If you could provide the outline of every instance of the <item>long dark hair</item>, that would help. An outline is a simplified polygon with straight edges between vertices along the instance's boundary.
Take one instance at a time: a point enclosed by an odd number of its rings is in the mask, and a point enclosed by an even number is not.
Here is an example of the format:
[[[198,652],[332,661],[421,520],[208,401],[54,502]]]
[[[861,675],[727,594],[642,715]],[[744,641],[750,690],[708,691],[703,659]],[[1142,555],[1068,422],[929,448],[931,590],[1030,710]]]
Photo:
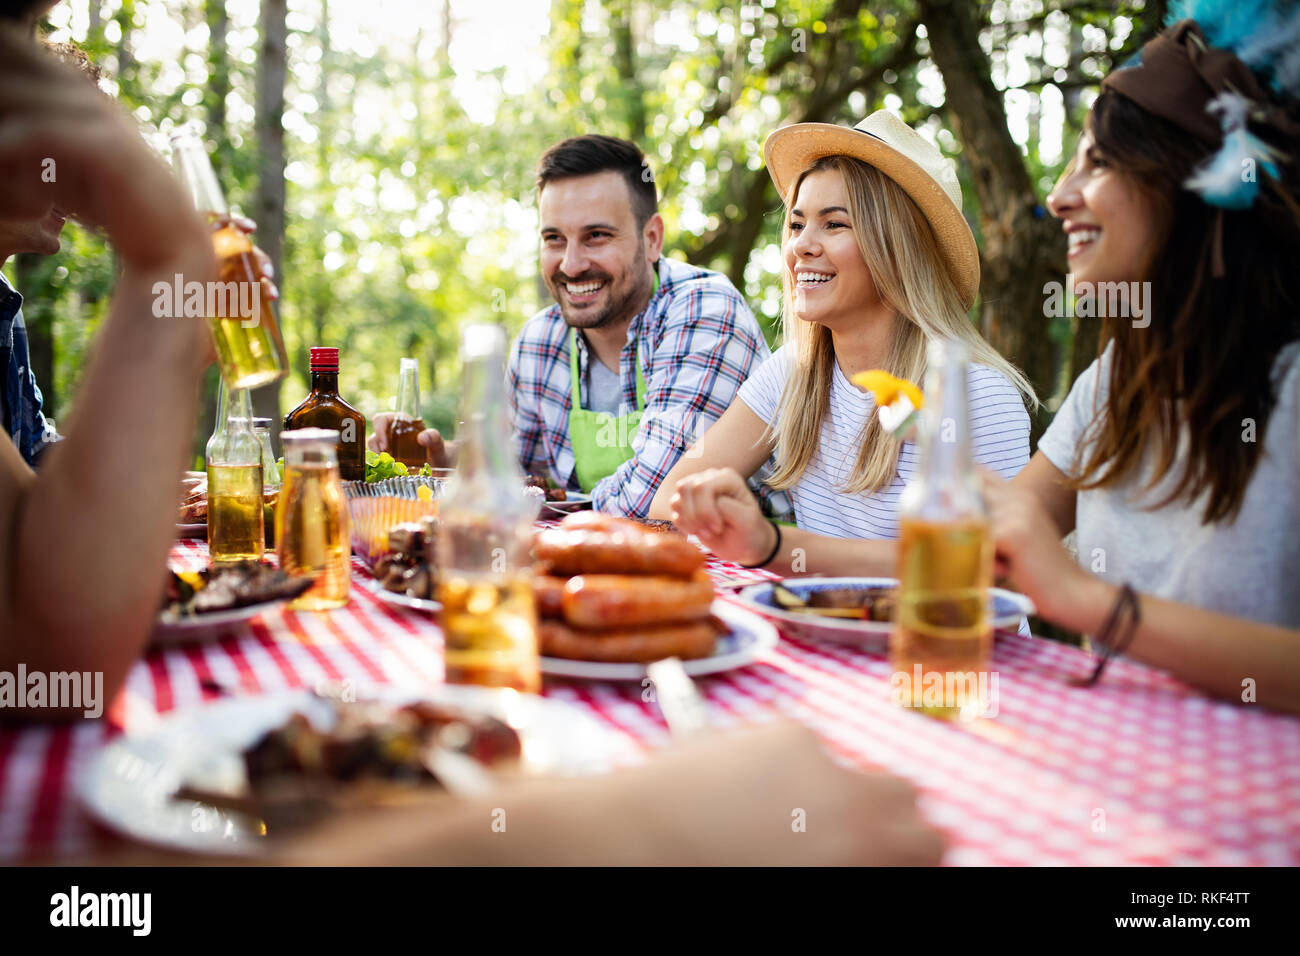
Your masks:
[[[1208,490],[1203,523],[1235,518],[1259,459],[1277,397],[1272,371],[1280,349],[1300,337],[1300,142],[1271,140],[1288,158],[1279,164],[1280,182],[1259,171],[1261,192],[1251,209],[1221,211],[1181,185],[1212,148],[1116,92],[1106,91],[1096,101],[1088,122],[1094,142],[1108,162],[1135,181],[1155,211],[1159,237],[1145,277],[1150,281],[1149,326],[1136,329],[1128,318],[1106,317],[1100,343],[1114,342],[1106,406],[1079,446],[1076,489],[1113,486],[1136,471],[1149,444],[1156,448],[1155,468],[1146,487],[1152,490],[1177,464],[1180,432],[1186,429],[1186,450],[1175,486],[1155,507],[1181,499],[1191,503]],[[1215,279],[1216,229],[1221,229],[1222,276]],[[1252,420],[1254,439],[1246,438]]]

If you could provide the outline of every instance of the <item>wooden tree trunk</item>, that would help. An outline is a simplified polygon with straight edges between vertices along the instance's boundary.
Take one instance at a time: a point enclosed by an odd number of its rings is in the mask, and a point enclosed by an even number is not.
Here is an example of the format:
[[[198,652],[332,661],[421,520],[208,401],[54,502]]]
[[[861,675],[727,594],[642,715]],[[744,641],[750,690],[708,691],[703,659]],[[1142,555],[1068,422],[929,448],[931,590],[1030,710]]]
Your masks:
[[[228,182],[232,171],[230,160],[231,145],[227,133],[226,101],[231,89],[231,82],[227,42],[228,22],[225,0],[205,0],[204,13],[209,32],[208,69],[208,81],[205,93],[208,138],[218,144],[214,160],[215,170],[220,181]]]
[[[1009,133],[1002,96],[992,82],[990,64],[979,42],[978,8],[965,0],[920,0],[919,10],[927,26],[932,59],[942,73],[946,90],[945,111],[973,175],[983,239],[981,297],[983,333],[999,351],[1024,371],[1042,399],[1053,394],[1057,371],[1044,310],[1044,284],[1061,280],[1065,270],[1065,240],[1058,223],[1044,212],[1034,191],[1022,154]],[[1031,439],[1035,444],[1044,426],[1042,415],[1035,423]]]
[[[255,126],[259,160],[258,187],[254,214],[258,223],[257,242],[273,262],[280,289],[284,289],[282,259],[285,225],[285,161],[283,128],[284,96],[286,72],[287,0],[261,0],[261,50],[258,64]],[[279,386],[271,386],[254,392],[255,414],[274,420],[273,432],[277,433],[280,417]]]
[[[610,10],[612,32],[615,43],[615,64],[620,80],[619,96],[623,101],[623,109],[626,118],[629,140],[644,146],[647,124],[644,91],[637,70],[633,29],[633,5],[631,0],[622,0]]]

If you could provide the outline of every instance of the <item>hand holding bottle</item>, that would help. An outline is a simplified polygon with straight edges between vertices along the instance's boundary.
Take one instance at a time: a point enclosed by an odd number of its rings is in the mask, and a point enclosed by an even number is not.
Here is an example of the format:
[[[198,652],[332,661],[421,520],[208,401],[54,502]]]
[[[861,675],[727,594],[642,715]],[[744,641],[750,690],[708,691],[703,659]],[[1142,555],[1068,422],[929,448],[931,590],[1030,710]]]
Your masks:
[[[457,455],[457,442],[445,440],[437,429],[429,428],[420,432],[417,437],[418,444],[425,449],[427,462],[434,468],[451,468],[455,466]],[[383,412],[375,415],[372,421],[372,432],[368,441],[368,446],[371,451],[392,453],[392,426],[397,417],[395,413]]]

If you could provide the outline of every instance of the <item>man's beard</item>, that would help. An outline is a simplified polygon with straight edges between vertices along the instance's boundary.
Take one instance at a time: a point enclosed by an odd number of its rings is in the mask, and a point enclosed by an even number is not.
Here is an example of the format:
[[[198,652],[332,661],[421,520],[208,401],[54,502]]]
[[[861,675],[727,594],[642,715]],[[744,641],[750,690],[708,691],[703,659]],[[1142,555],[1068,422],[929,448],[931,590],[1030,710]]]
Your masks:
[[[637,255],[634,261],[638,267],[635,273],[625,273],[631,280],[631,285],[621,294],[617,294],[610,276],[588,274],[573,278],[560,278],[558,272],[552,279],[552,293],[560,307],[565,323],[572,327],[587,330],[597,330],[613,326],[630,319],[633,306],[640,298],[649,298],[644,294],[652,285],[640,268],[644,261],[644,239],[638,243]],[[589,281],[606,281],[610,297],[604,308],[598,310],[584,309],[573,312],[566,303],[561,286],[567,283],[577,284]]]

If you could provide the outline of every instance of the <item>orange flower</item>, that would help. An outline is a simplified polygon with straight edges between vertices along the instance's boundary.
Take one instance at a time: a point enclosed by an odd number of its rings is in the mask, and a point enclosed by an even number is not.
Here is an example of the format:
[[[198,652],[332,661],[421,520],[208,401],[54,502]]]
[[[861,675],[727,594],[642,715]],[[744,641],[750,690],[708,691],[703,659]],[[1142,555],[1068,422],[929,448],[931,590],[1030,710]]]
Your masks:
[[[878,406],[887,406],[893,404],[900,394],[906,397],[915,409],[920,409],[923,404],[923,396],[921,390],[914,383],[894,376],[883,370],[875,369],[855,374],[851,380],[853,384],[866,389],[872,393]]]

